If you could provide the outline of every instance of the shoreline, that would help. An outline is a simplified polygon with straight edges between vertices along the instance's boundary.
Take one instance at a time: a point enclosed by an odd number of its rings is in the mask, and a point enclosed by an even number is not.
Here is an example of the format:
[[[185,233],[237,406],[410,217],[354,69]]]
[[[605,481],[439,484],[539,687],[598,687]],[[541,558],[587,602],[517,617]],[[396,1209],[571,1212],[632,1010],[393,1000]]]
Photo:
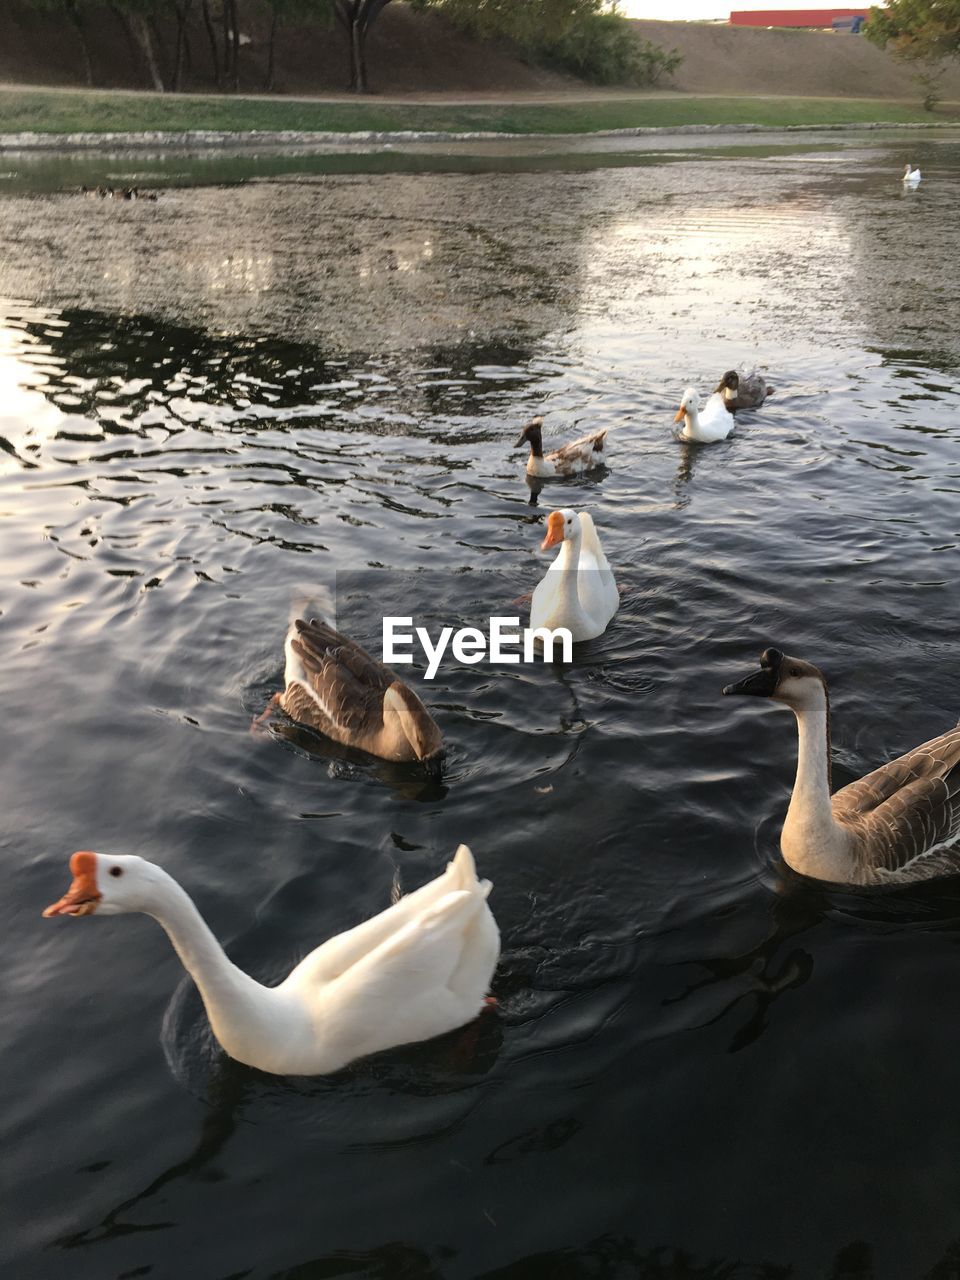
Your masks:
[[[576,132],[520,132],[501,130],[453,131],[439,130],[364,130],[344,131],[280,130],[184,130],[172,131],[47,133],[43,132],[0,133],[0,152],[37,151],[92,151],[116,148],[131,150],[154,148],[193,150],[244,149],[252,147],[296,148],[360,144],[367,145],[487,141],[548,140],[684,135],[731,135],[761,133],[823,133],[886,130],[921,130],[956,129],[960,122],[946,121],[915,122],[893,121],[802,124],[721,123],[637,126]]]

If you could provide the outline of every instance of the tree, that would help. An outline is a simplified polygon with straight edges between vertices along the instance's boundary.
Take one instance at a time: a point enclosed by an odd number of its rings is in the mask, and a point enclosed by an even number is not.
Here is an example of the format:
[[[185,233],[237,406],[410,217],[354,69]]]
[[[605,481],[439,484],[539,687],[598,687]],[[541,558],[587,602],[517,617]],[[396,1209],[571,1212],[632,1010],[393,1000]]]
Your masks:
[[[391,0],[333,0],[335,16],[343,27],[348,37],[350,53],[350,91],[358,93],[369,92],[365,60],[365,45],[368,29]]]
[[[276,72],[276,41],[279,30],[289,19],[304,19],[317,22],[328,28],[333,24],[332,0],[265,0],[270,16],[267,50],[267,61],[264,77],[263,87],[268,92],[273,92],[275,88]]]
[[[888,0],[887,8],[872,8],[864,32],[868,39],[881,48],[890,47],[895,56],[905,59],[933,63],[944,58],[960,56],[960,0]]]
[[[153,88],[159,92],[165,92],[165,87],[158,60],[151,20],[155,14],[155,6],[152,0],[110,0],[110,6],[126,30],[132,50],[138,49],[142,55]]]
[[[185,62],[188,66],[191,60],[188,33],[188,23],[192,4],[192,0],[171,0],[176,17],[177,31],[174,66],[172,81],[172,90],[177,93],[181,90],[183,73]]]
[[[86,84],[91,88],[94,84],[94,80],[90,46],[87,36],[85,20],[78,0],[38,0],[38,7],[48,10],[57,11],[62,11],[66,16],[76,31],[80,44]]]
[[[615,2],[608,0],[410,0],[415,8],[436,8],[475,39],[507,37],[531,60],[552,64],[596,82],[613,83],[654,84],[663,75],[672,73],[683,59],[676,49],[669,52],[640,39]]]
[[[209,0],[201,0],[201,11],[210,49],[216,87],[218,91],[222,86],[222,79],[220,67],[220,61],[212,13]]]

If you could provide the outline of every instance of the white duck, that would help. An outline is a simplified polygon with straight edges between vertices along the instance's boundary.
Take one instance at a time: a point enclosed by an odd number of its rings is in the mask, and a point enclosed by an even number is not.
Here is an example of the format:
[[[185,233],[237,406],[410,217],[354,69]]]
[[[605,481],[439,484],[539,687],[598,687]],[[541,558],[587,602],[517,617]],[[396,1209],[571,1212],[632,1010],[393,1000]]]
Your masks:
[[[499,953],[499,932],[486,900],[491,883],[478,880],[471,851],[462,844],[443,874],[365,922],[328,940],[304,958],[277,987],[264,987],[230,962],[187,894],[161,867],[138,857],[76,852],[69,861],[73,881],[66,895],[44,911],[45,916],[109,915],[136,911],[151,915],[164,929],[198,987],[215,1036],[230,1056],[252,1067],[276,1074],[310,1075],[331,1073],[368,1054],[447,1033],[473,1019],[482,1008]]]
[[[542,439],[543,418],[538,416],[532,419],[523,429],[514,447],[518,448],[529,442],[530,452],[526,464],[527,475],[540,478],[569,477],[597,468],[605,462],[604,448],[607,429],[605,428],[579,438],[544,455]]]
[[[565,509],[551,512],[546,519],[547,532],[540,547],[544,550],[560,544],[560,551],[533,593],[530,618],[531,628],[568,628],[574,642],[592,639],[602,634],[619,607],[619,592],[608,562],[604,554],[591,515]]]
[[[913,169],[907,162],[902,180],[904,184],[917,185],[921,180],[921,172],[919,168]]]
[[[710,395],[701,414],[699,393],[693,387],[687,387],[673,422],[685,421],[679,435],[681,439],[705,443],[717,442],[727,438],[733,431],[735,424],[733,413],[727,406],[722,395],[716,392]]]

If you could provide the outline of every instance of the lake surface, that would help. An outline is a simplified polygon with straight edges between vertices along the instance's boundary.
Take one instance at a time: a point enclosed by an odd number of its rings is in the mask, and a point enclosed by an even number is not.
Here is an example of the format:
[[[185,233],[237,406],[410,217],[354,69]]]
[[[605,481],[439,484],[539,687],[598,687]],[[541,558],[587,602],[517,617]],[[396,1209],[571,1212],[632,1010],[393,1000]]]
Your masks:
[[[955,724],[960,713],[957,569],[960,546],[959,142],[946,134],[684,155],[637,149],[636,164],[475,173],[253,173],[240,185],[165,186],[156,203],[84,199],[4,157],[18,187],[2,195],[0,379],[0,705],[3,709],[2,1120],[5,1185],[0,1270],[12,1277],[434,1280],[948,1280],[960,1264],[960,881],[872,893],[828,889],[786,872],[776,848],[796,761],[795,727],[786,712],[719,696],[771,643],[822,666],[832,684],[835,786]],[[444,1040],[385,1053],[328,1079],[271,1079],[225,1060],[165,935],[147,918],[45,922],[39,912],[65,890],[73,849],[142,853],[180,879],[238,964],[273,982],[311,947],[437,874],[460,840],[472,846],[504,938],[494,1012]],[[418,688],[444,728],[450,755],[442,783],[337,750],[282,724],[251,738],[249,723],[279,686],[290,603],[327,590],[349,569],[356,637],[379,653],[374,594],[429,617],[512,611],[544,570],[542,517],[552,505],[590,509],[625,592],[616,621],[569,666],[442,668]],[[725,444],[680,445],[670,423],[687,384],[709,391],[725,368],[758,363],[778,390]],[[608,426],[609,468],[532,494],[512,445],[521,423],[540,411],[549,441]],[[926,174],[915,193],[898,182],[908,158]]]

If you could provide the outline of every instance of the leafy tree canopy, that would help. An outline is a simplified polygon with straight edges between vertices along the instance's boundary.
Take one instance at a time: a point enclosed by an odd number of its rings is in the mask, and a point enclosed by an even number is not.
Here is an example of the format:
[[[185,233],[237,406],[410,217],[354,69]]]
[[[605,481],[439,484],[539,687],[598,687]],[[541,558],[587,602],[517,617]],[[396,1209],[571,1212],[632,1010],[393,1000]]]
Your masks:
[[[919,61],[935,61],[943,58],[960,56],[960,0],[888,0],[887,8],[872,8],[864,33],[874,43],[882,48],[889,46],[896,56]]]

